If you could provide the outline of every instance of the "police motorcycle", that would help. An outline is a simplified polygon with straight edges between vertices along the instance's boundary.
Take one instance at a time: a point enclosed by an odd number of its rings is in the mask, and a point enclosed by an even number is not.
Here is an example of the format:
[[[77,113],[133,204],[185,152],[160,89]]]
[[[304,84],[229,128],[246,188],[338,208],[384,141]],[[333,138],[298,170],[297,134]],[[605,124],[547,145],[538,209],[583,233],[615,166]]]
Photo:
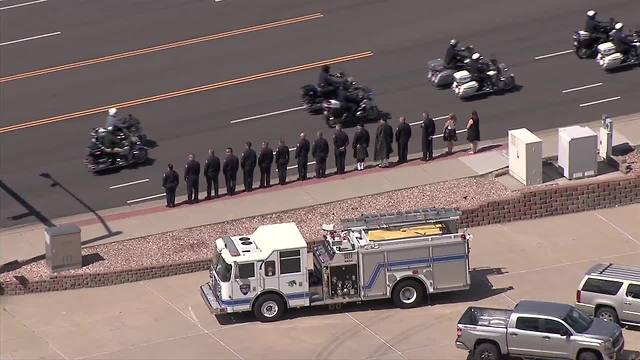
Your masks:
[[[103,127],[97,127],[90,131],[91,142],[88,146],[88,151],[85,162],[89,170],[96,174],[106,170],[123,168],[132,165],[137,165],[145,163],[148,158],[148,148],[143,145],[139,137],[120,128],[116,129],[107,129]],[[111,136],[114,138],[114,144],[104,144],[107,136]]]
[[[503,93],[514,89],[515,85],[515,78],[514,74],[508,72],[509,70],[504,63],[498,63],[496,59],[492,59],[489,61],[481,60],[488,68],[488,70],[481,79],[475,77],[467,70],[459,71],[453,74],[454,80],[452,89],[457,96],[461,99],[465,99],[477,95],[484,94]]]
[[[469,45],[458,52],[458,58],[453,68],[447,68],[444,60],[439,58],[429,61],[427,64],[428,71],[427,78],[434,86],[443,88],[451,86],[454,81],[453,74],[458,71],[466,69],[465,61],[471,58],[471,57],[476,51],[472,45]]]
[[[323,114],[324,110],[322,105],[324,101],[337,98],[337,88],[321,87],[314,84],[308,84],[301,87],[301,97],[303,104],[308,112],[313,115]],[[346,83],[346,75],[342,72],[330,75],[336,84],[342,84]]]
[[[597,46],[597,52],[596,61],[603,70],[608,71],[628,66],[632,66],[640,64],[640,31],[636,30],[630,35],[625,35],[631,38],[630,50],[625,54],[620,53],[613,42],[607,42]]]
[[[324,110],[325,118],[327,125],[332,128],[339,124],[343,125],[345,127],[350,127],[362,123],[371,123],[379,121],[381,119],[389,120],[391,117],[390,113],[381,111],[373,102],[372,98],[364,98],[351,110],[344,104],[337,100],[333,99],[324,101],[322,106]]]
[[[610,18],[608,26],[601,32],[593,34],[583,30],[576,31],[572,36],[574,49],[576,56],[581,59],[591,58],[595,58],[597,54],[597,46],[603,43],[609,42],[611,40],[610,33],[613,31],[615,22],[614,18]]]

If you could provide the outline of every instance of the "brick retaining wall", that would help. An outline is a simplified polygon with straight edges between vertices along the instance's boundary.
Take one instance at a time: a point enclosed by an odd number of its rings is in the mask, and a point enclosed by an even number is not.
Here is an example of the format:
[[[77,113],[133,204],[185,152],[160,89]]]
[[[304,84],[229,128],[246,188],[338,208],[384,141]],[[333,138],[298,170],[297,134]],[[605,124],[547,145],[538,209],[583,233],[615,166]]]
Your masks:
[[[566,184],[542,186],[526,189],[513,196],[503,199],[492,201],[473,207],[463,209],[462,221],[466,226],[471,227],[551,216],[626,205],[640,202],[640,173],[601,180],[578,180]],[[29,293],[75,289],[80,288],[107,286],[207,270],[212,262],[209,258],[185,262],[138,268],[117,270],[101,273],[95,273],[52,275],[47,279],[31,281],[25,278],[0,283],[0,295],[17,295]]]

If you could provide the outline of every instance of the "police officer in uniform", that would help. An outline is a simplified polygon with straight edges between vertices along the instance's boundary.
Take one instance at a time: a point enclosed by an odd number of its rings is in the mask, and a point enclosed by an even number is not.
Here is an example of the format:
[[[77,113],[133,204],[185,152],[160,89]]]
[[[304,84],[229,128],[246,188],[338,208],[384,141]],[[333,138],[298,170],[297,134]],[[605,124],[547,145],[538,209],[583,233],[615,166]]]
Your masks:
[[[341,124],[336,124],[336,131],[333,138],[334,149],[335,155],[335,159],[337,170],[337,174],[345,174],[345,162],[347,147],[349,144],[349,138],[347,134],[342,130]]]
[[[168,164],[168,169],[163,176],[162,185],[165,190],[166,198],[166,207],[171,208],[175,207],[175,200],[176,190],[179,183],[179,176],[177,172],[173,168],[172,163]]]
[[[271,168],[273,161],[273,150],[269,146],[269,142],[262,142],[262,149],[258,158],[258,166],[260,170],[260,188],[270,187],[270,174]]]
[[[398,163],[403,163],[407,162],[408,152],[408,146],[412,133],[410,125],[406,123],[406,117],[400,117],[400,122],[396,131],[395,136],[398,148]]]
[[[279,182],[280,185],[285,185],[286,183],[287,172],[287,168],[289,161],[289,148],[285,144],[283,138],[279,142],[279,146],[276,152],[275,156],[275,160],[277,167]]]
[[[219,175],[221,167],[220,160],[215,154],[213,149],[209,149],[209,156],[205,162],[204,169],[204,174],[206,182],[206,191],[207,193],[206,198],[207,200],[211,199],[212,187],[213,184],[214,195],[215,199],[219,197]]]
[[[316,163],[315,170],[316,174],[316,178],[322,178],[326,177],[326,162],[329,152],[329,145],[327,140],[323,137],[323,133],[319,131],[317,134],[317,138],[314,142],[312,149],[312,156]]]
[[[191,204],[199,202],[198,195],[198,190],[200,171],[200,166],[199,162],[195,160],[195,155],[191,153],[188,156],[188,160],[185,166],[185,172],[184,177],[187,187],[187,203]]]
[[[300,139],[296,147],[295,154],[295,159],[297,159],[298,179],[302,181],[307,180],[308,157],[310,150],[310,142],[306,138],[304,133],[300,133]]]
[[[434,121],[428,113],[424,112],[422,115],[423,119],[423,123],[421,124],[422,132],[422,150],[423,154],[422,159],[424,161],[433,160],[433,136],[435,135],[436,127]]]
[[[255,151],[251,148],[252,144],[249,140],[245,143],[246,149],[242,154],[240,163],[243,171],[243,178],[245,191],[251,192],[253,188],[253,178],[254,172],[257,162],[257,155]]]
[[[227,191],[227,195],[231,196],[235,194],[236,182],[237,174],[239,167],[239,159],[234,155],[231,147],[228,147],[225,151],[226,157],[223,163],[223,167],[222,169],[225,180],[225,183]]]

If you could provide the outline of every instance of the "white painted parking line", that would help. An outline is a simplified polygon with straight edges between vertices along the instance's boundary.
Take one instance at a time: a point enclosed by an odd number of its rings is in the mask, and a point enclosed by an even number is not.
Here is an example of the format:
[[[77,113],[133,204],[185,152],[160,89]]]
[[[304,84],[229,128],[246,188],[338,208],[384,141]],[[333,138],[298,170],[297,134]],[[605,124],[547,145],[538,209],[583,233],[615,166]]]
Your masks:
[[[109,189],[114,189],[131,185],[147,182],[149,181],[148,177],[147,179],[143,179],[126,183],[110,186]]]
[[[356,323],[364,329],[366,330],[380,341],[404,359],[406,359],[406,357],[398,350],[366,326],[356,319],[351,315],[348,313],[346,313],[347,316]]]
[[[545,55],[535,57],[534,59],[537,60],[551,57],[561,55],[570,53],[574,51],[575,50],[565,50],[567,51],[562,51]]]
[[[288,169],[292,169],[297,168],[297,165],[293,165],[295,166],[290,166],[286,168]],[[314,160],[313,162],[310,162],[306,165],[312,165],[316,163]],[[276,170],[277,172],[277,169]]]
[[[162,194],[158,194],[145,197],[131,200],[126,201],[127,204],[138,202],[155,198],[165,196],[165,193],[160,193]]]
[[[20,7],[44,2],[49,1],[47,0],[35,0],[37,1],[33,1],[25,3],[18,4],[2,7],[0,7],[0,11],[8,9]]]
[[[449,117],[447,116],[449,115],[443,115],[445,116],[440,116],[432,119],[435,121],[436,120],[441,120]],[[408,124],[411,126],[413,126],[424,123],[422,122],[424,121],[418,121]]]
[[[569,93],[575,91],[577,91],[590,88],[600,86],[604,84],[602,83],[594,83],[596,84],[592,84],[574,88],[563,90],[562,93]]]
[[[601,103],[610,101],[617,100],[621,99],[621,96],[616,96],[618,97],[615,97],[604,99],[586,103],[580,104],[579,107],[583,107]]]
[[[597,213],[595,213],[595,215],[608,224],[616,230],[618,231],[639,245],[640,245],[640,241],[639,241],[632,236],[628,233],[623,230],[599,214]]]
[[[305,108],[305,106],[301,106],[288,109],[273,112],[269,113],[252,116],[235,120],[230,121],[231,124],[247,121],[270,116],[284,113],[289,112],[300,110]]]
[[[10,45],[11,44],[23,42],[42,38],[59,35],[62,33],[60,32],[53,32],[47,34],[39,35],[26,38],[20,39],[15,40],[2,43],[0,43],[0,46]]]

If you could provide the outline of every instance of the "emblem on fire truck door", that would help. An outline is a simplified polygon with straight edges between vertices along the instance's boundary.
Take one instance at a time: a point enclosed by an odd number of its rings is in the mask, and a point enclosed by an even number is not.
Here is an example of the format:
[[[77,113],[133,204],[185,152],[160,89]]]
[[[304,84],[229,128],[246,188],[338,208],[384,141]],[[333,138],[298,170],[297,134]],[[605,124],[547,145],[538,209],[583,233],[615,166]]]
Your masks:
[[[250,284],[241,284],[239,287],[240,291],[243,295],[247,295],[249,293],[250,289]]]

